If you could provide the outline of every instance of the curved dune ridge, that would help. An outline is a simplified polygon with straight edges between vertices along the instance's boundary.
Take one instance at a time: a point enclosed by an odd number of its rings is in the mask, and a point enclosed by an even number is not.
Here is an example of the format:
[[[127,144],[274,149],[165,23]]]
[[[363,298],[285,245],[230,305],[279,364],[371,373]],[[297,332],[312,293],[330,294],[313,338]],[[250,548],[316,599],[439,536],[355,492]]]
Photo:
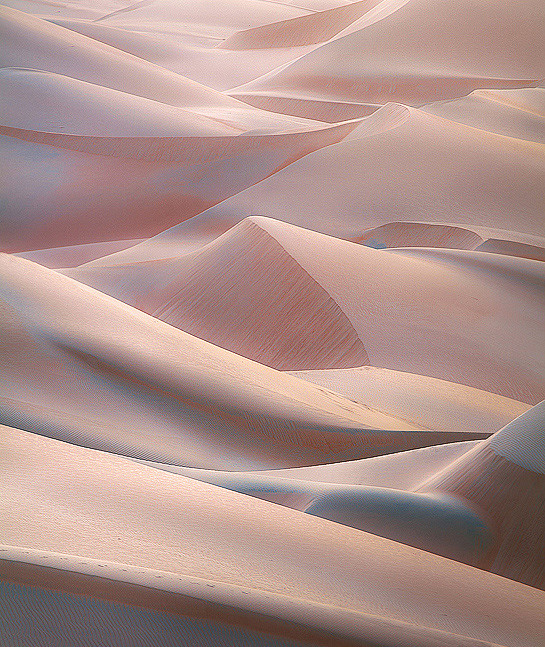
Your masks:
[[[545,151],[543,145],[490,133],[430,115],[413,108],[394,111],[385,106],[363,121],[347,140],[308,155],[268,178],[244,190],[198,216],[191,224],[198,229],[230,227],[247,215],[266,212],[267,216],[342,237],[356,237],[366,229],[401,220],[414,222],[455,223],[464,228],[489,227],[544,237],[545,231],[542,217]],[[498,187],[507,185],[510,190],[500,191]],[[367,131],[367,123],[372,120],[373,127]]]
[[[243,130],[181,108],[139,97],[75,79],[48,72],[16,68],[0,69],[1,125],[5,127],[64,134],[85,135],[99,137],[115,137],[220,136],[240,134]]]
[[[340,141],[358,124],[354,121],[333,125],[289,118],[282,123],[274,115],[264,132],[229,124],[183,109],[46,72],[7,69],[0,72],[0,88],[4,89],[0,122],[0,145],[6,170],[3,191],[2,247],[6,251],[19,251],[48,246],[150,236],[201,211],[319,147]],[[21,189],[21,177],[28,178],[28,188]]]
[[[260,223],[259,219],[249,218],[203,249],[177,259],[108,268],[77,268],[65,273],[202,339],[279,370],[294,370],[306,368],[340,368],[363,365],[370,362],[364,347],[346,316],[329,294],[315,281]]]
[[[545,268],[540,262],[483,254],[492,258],[487,265],[468,272],[463,265],[436,262],[434,257],[408,258],[409,253],[390,252],[333,238],[271,219],[254,216],[218,242],[177,261],[163,261],[99,267],[101,261],[67,271],[71,276],[198,335],[210,335],[210,340],[223,346],[247,328],[239,319],[255,305],[256,293],[262,294],[263,286],[276,286],[278,275],[274,265],[261,261],[261,253],[246,233],[261,230],[260,238],[292,267],[303,269],[306,286],[313,285],[312,293],[316,294],[315,284],[326,292],[328,305],[335,304],[338,335],[348,334],[345,346],[338,346],[339,352],[363,347],[369,359],[356,354],[352,366],[363,363],[444,379],[533,404],[544,396],[545,357],[534,350],[545,346],[540,319],[544,300],[539,290],[508,290],[526,279],[537,287],[543,283]],[[277,287],[269,302],[263,301],[263,315],[275,321],[297,321],[302,316],[306,317],[300,340],[322,297],[306,304],[302,297],[292,315],[282,320],[285,301],[276,301]],[[216,338],[212,337],[212,309],[220,302],[227,318],[218,316]],[[223,254],[221,244],[224,240],[236,243],[236,253]],[[242,261],[248,281],[231,275]],[[510,264],[511,272],[488,271],[494,264]],[[192,273],[201,268],[189,284],[184,266],[189,262]],[[316,329],[325,331],[334,320],[327,318]],[[238,259],[234,267],[225,260],[226,255]],[[508,341],[509,337],[518,339],[516,351]],[[244,354],[241,338],[234,350]],[[355,337],[352,328],[361,344],[352,347]],[[350,355],[342,360],[348,367]],[[302,275],[298,269],[293,280]],[[176,279],[177,268],[183,271]]]
[[[303,511],[318,497],[324,495],[352,493],[357,486],[381,488],[411,491],[415,488],[474,447],[480,441],[465,441],[422,448],[357,460],[295,468],[252,471],[230,471],[185,467],[136,459],[145,465],[198,480]]]
[[[2,255],[3,340],[2,350],[6,379],[3,385],[1,405],[3,422],[52,437],[138,458],[182,465],[230,469],[259,469],[321,463],[384,454],[428,445],[487,437],[486,431],[443,432],[429,431],[403,420],[350,401],[334,393],[216,347],[66,277],[25,260]]]
[[[366,231],[353,241],[369,246],[379,248],[420,246],[427,247],[473,249],[483,242],[482,238],[473,231],[459,227],[449,225],[411,222],[392,222]]]
[[[384,103],[391,101],[420,105],[434,101],[462,96],[474,90],[485,88],[509,88],[536,85],[545,75],[541,37],[545,22],[545,14],[541,0],[528,0],[518,6],[495,4],[492,12],[488,0],[465,0],[461,3],[421,0],[409,0],[379,19],[321,45],[293,62],[233,90],[233,97],[239,92],[250,94],[254,92],[277,94],[297,92],[302,96]],[[465,17],[465,21],[459,21],[460,11]]]
[[[256,628],[256,612],[270,618],[260,625],[262,631],[309,642],[318,634],[318,644],[447,645],[490,643],[516,647],[522,642],[530,647],[540,645],[544,628],[542,593],[512,581],[396,543],[217,487],[127,461],[121,458],[13,429],[4,428],[0,441],[10,458],[9,469],[4,471],[1,514],[11,519],[3,531],[2,578],[22,586],[16,592],[25,596],[25,605],[43,604],[64,614],[75,601],[72,594],[91,596],[89,613],[97,613],[97,598],[123,604],[138,599],[139,606],[164,609],[182,616],[202,618],[206,609],[207,622],[234,624],[232,631]],[[59,591],[53,599],[37,590],[24,589],[28,583]],[[33,506],[38,488],[47,506]],[[126,627],[127,608],[116,619]],[[44,479],[49,484],[45,492],[41,486]],[[41,620],[36,608],[34,619]],[[308,633],[300,633],[302,624]]]
[[[319,43],[328,40],[379,4],[381,0],[361,0],[322,11],[237,32],[218,45],[218,47],[228,49],[259,49],[285,47],[294,47]]]
[[[308,513],[348,525],[483,568],[541,589],[545,587],[545,565],[542,558],[545,533],[543,517],[543,494],[545,486],[544,444],[545,440],[544,404],[540,403],[523,414],[485,441],[478,443],[469,451],[428,479],[413,492],[368,487],[322,488],[322,493],[305,509]]]
[[[466,97],[458,98],[448,101],[431,104],[422,108],[426,112],[474,127],[504,135],[530,141],[545,143],[545,88],[539,87],[510,90],[476,90]]]

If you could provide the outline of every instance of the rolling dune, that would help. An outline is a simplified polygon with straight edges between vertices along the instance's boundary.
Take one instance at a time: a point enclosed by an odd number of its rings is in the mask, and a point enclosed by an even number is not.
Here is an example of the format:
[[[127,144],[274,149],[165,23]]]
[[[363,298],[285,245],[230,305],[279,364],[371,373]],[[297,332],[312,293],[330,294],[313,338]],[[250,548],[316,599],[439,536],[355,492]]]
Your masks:
[[[540,0],[182,0],[0,0],[0,647],[543,647],[545,632],[545,52],[545,4]]]
[[[366,644],[478,645],[478,641],[516,647],[522,642],[529,647],[541,645],[544,624],[542,591],[378,537],[187,478],[129,462],[124,459],[5,427],[0,439],[11,462],[4,472],[2,513],[11,519],[4,536],[3,578],[24,584],[30,580],[62,592],[55,602],[60,612],[66,612],[66,594],[75,592],[122,602],[134,600],[135,592],[124,580],[148,588],[137,599],[149,609],[153,592],[161,609],[174,609],[181,615],[203,616],[202,600],[210,600],[208,619],[251,627],[252,618],[240,611],[265,611],[270,623],[277,619],[303,625],[320,635],[321,644]],[[165,599],[168,593],[187,593],[198,580],[206,593],[192,588],[193,605],[186,611],[188,602]],[[49,485],[45,492],[35,477],[38,473]],[[243,589],[250,592],[248,602],[239,602]],[[32,505],[39,491],[43,506]]]

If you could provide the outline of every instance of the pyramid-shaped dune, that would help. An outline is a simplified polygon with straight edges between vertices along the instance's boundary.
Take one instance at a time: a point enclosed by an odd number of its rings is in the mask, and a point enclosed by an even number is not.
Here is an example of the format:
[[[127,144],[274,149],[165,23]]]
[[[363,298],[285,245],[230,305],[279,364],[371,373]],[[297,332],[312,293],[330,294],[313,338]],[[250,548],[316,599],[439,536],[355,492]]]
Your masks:
[[[425,430],[399,418],[350,402],[341,396],[214,346],[66,277],[25,260],[2,255],[3,359],[5,378],[2,400],[2,420],[6,423],[79,444],[144,459],[177,464],[233,469],[293,466],[383,454],[443,442],[486,437],[488,433],[476,431],[440,432]]]
[[[178,259],[104,268],[77,268],[67,273],[73,277],[137,307],[182,330],[246,357],[280,370],[292,370],[314,368],[341,368],[368,364],[369,360],[365,348],[347,317],[328,293],[315,281],[261,224],[261,219],[249,218],[203,249]]]

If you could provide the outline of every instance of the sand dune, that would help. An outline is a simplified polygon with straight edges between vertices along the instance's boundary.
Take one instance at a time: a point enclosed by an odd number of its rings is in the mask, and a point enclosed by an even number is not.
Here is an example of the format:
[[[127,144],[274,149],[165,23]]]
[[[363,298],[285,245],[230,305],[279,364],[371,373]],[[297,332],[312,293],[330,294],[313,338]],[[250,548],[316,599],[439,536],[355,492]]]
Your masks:
[[[0,14],[0,647],[216,647],[543,647],[545,632],[545,219],[545,4],[538,0],[191,0],[3,0]]]
[[[295,47],[320,43],[330,39],[379,4],[380,0],[361,0],[322,11],[260,26],[237,32],[221,43],[219,47],[227,49],[260,49],[284,47]]]
[[[204,228],[214,222],[217,231],[222,226],[226,229],[247,215],[258,213],[342,237],[356,237],[366,229],[401,220],[435,223],[454,223],[472,229],[476,226],[489,227],[541,236],[545,234],[542,215],[545,153],[542,145],[489,133],[426,114],[416,109],[386,106],[363,121],[348,140],[313,153],[202,214],[191,224]]]
[[[324,290],[347,318],[365,349],[371,365],[434,377],[470,386],[533,404],[543,398],[543,354],[534,349],[545,347],[540,321],[543,297],[537,287],[543,279],[541,264],[523,259],[511,259],[495,254],[472,253],[489,258],[490,266],[519,262],[516,271],[506,274],[499,271],[489,273],[489,265],[468,270],[462,264],[437,262],[435,257],[412,258],[417,251],[400,253],[380,250],[337,239],[262,217],[254,217],[249,220],[259,226]],[[79,269],[71,270],[72,275],[139,307],[147,293],[156,298],[152,288],[156,281],[171,282],[171,261],[158,262],[156,267],[162,267],[166,280],[157,272],[149,273],[146,264],[92,268],[99,260]],[[159,316],[172,316],[173,323],[184,315],[186,305],[183,299],[173,302],[172,314],[168,309],[153,311]],[[252,307],[254,297],[248,285],[239,281],[239,299]],[[508,289],[526,279],[533,281],[537,289],[523,290]],[[200,292],[204,307],[207,292],[214,297],[213,288],[204,281]],[[226,265],[219,253],[214,260],[224,273]],[[230,304],[233,322],[237,319],[237,306]],[[184,280],[174,284],[171,289],[184,290]],[[225,329],[236,336],[236,330],[225,322]],[[516,350],[508,338],[517,338]],[[193,258],[199,259],[202,252],[196,252]],[[201,310],[203,320],[210,315]],[[129,253],[137,254],[139,250],[135,247]],[[200,334],[204,334],[205,328],[201,323]],[[152,282],[146,288],[147,275]]]
[[[16,128],[53,133],[107,137],[131,137],[220,136],[240,134],[244,130],[180,108],[49,72],[12,68],[0,69],[2,127]]]
[[[321,463],[377,455],[440,443],[486,437],[487,433],[474,430],[459,432],[426,431],[403,420],[346,400],[342,396],[246,359],[191,336],[62,275],[22,259],[2,255],[3,339],[4,381],[2,395],[2,422],[71,442],[144,459],[191,466],[226,469],[260,469]]]
[[[371,535],[196,481],[131,463],[127,460],[4,427],[1,441],[11,460],[3,482],[2,515],[9,515],[9,524],[2,523],[2,541],[6,544],[3,562],[3,577],[16,582],[38,575],[40,584],[71,593],[76,585],[96,597],[131,601],[134,588],[121,585],[124,580],[155,589],[161,608],[172,609],[161,591],[188,592],[189,581],[202,578],[218,591],[192,594],[194,598],[212,601],[208,618],[233,623],[222,602],[229,596],[230,607],[258,612],[260,596],[269,602],[260,608],[270,617],[320,630],[321,644],[344,644],[323,630],[335,628],[353,644],[470,645],[477,640],[515,647],[540,645],[543,632],[543,594],[529,587]],[[200,610],[189,611],[178,601],[176,613],[198,615]],[[55,599],[62,612],[67,601],[63,594]],[[102,580],[90,580],[82,575],[99,573]],[[241,589],[250,591],[251,598],[244,604]],[[249,619],[243,624],[239,614],[233,622],[247,628]],[[151,606],[145,593],[139,604]],[[39,493],[43,506],[32,505]],[[47,564],[56,568],[54,581]],[[95,586],[106,579],[107,589]],[[49,485],[45,491],[41,485],[45,479]]]
[[[544,549],[545,533],[543,512],[545,481],[545,404],[541,403],[512,422],[431,479],[418,490],[424,492],[437,492],[460,497],[476,509],[481,517],[487,520],[493,533],[493,543],[479,565],[492,571],[541,589],[545,588],[545,570]]]
[[[340,368],[363,365],[369,362],[365,348],[347,317],[331,297],[297,262],[260,223],[259,219],[249,218],[206,247],[191,254],[170,260],[107,268],[84,267],[65,272],[74,278],[111,295],[189,333],[241,355],[280,370],[294,370],[306,368]]]
[[[480,441],[466,441],[440,445],[358,460],[296,468],[238,472],[185,467],[150,461],[139,461],[148,466],[184,476],[303,511],[319,496],[335,494],[343,496],[354,491],[356,485],[410,491],[423,483],[471,449]]]
[[[414,493],[402,492],[398,490],[366,487],[334,488],[321,494],[307,507],[307,512],[477,566],[542,589],[545,584],[545,570],[542,555],[545,534],[543,524],[543,490],[545,483],[543,472],[543,402],[524,414],[485,441],[480,443],[431,478]]]
[[[505,240],[489,238],[479,245],[475,251],[481,251],[525,258],[536,260],[545,261],[545,248],[529,244],[516,241]]]
[[[3,190],[2,248],[6,251],[25,251],[34,248],[149,236],[206,208],[317,148],[341,140],[356,126],[357,121],[331,125],[285,117],[279,131],[278,117],[272,114],[268,129],[256,131],[173,106],[48,72],[16,69],[0,70],[1,107],[0,142],[6,173]],[[158,214],[152,221],[147,217],[151,208]],[[25,177],[25,187],[21,188],[21,177]]]
[[[354,242],[377,248],[406,247],[418,246],[429,247],[469,249],[473,249],[483,242],[482,238],[473,231],[452,225],[406,222],[393,222],[365,231],[362,235],[355,238]]]
[[[426,112],[446,118],[450,120],[463,123],[473,127],[524,140],[545,143],[545,88],[525,88],[517,90],[476,90],[466,97],[459,98],[449,101],[432,104],[421,108]]]
[[[379,103],[393,101],[417,105],[468,94],[474,90],[485,88],[499,89],[534,85],[545,76],[541,37],[545,23],[545,14],[540,0],[528,0],[515,6],[496,3],[492,12],[488,0],[465,0],[461,3],[423,0],[411,0],[402,4],[379,19],[324,44],[291,63],[233,90],[233,94],[259,92],[273,95],[297,92],[301,97]]]
[[[128,248],[142,242],[141,238],[133,240],[108,241],[103,243],[94,243],[89,244],[60,247],[22,252],[19,256],[40,264],[44,266],[52,269],[74,267],[90,261]]]
[[[295,376],[323,386],[345,396],[351,400],[360,401],[368,406],[380,408],[405,419],[412,419],[414,423],[430,428],[447,430],[466,429],[480,429],[492,433],[526,411],[530,405],[484,391],[480,391],[460,384],[439,380],[425,376],[369,366],[353,369],[308,371],[293,372]]]

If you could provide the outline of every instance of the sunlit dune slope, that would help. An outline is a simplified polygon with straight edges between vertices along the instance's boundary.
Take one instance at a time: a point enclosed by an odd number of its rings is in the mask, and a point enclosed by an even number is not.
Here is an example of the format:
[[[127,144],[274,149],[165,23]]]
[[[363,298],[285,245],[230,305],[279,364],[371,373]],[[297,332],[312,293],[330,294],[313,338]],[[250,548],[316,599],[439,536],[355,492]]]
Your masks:
[[[540,144],[494,134],[426,114],[416,109],[390,105],[382,108],[363,121],[347,140],[313,153],[202,214],[192,224],[202,229],[212,226],[225,229],[247,215],[261,214],[327,233],[344,236],[358,236],[365,230],[389,222],[405,221],[436,223],[457,223],[463,227],[480,226],[543,236],[545,232],[543,220],[543,186],[545,182],[545,148]]]
[[[296,95],[301,97],[379,103],[394,101],[417,105],[464,95],[481,88],[514,88],[535,85],[545,77],[545,66],[542,49],[542,34],[545,27],[545,12],[541,0],[526,0],[515,5],[506,3],[491,3],[487,0],[464,0],[457,2],[438,0],[410,0],[400,5],[396,2],[394,11],[386,11],[382,19],[373,21],[329,41],[294,61],[232,90],[232,95]]]
[[[359,458],[439,443],[486,437],[487,433],[472,430],[461,432],[420,431],[418,426],[349,401],[339,395],[224,350],[189,335],[75,281],[23,259],[2,255],[3,346],[2,420],[10,424],[76,443],[150,460],[210,468],[249,469],[293,466]]]

